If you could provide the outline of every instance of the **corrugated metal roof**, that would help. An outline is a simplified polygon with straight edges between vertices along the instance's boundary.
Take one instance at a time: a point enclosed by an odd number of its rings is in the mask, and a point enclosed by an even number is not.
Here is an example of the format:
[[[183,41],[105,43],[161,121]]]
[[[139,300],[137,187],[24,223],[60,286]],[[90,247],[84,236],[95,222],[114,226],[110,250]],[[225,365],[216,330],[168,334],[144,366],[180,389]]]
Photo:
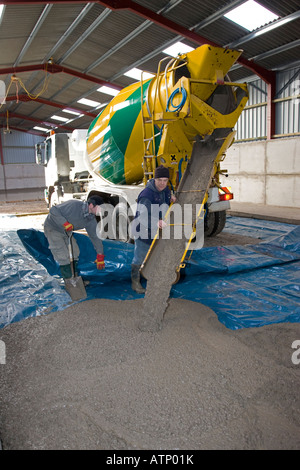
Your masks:
[[[275,69],[282,66],[288,68],[290,64],[300,60],[300,46],[293,44],[299,37],[300,18],[296,19],[265,34],[253,36],[247,36],[247,31],[223,17],[224,9],[237,5],[237,1],[213,0],[209,2],[200,2],[196,0],[137,0],[130,2],[132,9],[113,10],[108,8],[106,4],[84,2],[80,3],[66,2],[52,4],[23,2],[25,4],[15,4],[7,0],[3,18],[0,28],[0,77],[8,86],[11,74],[1,74],[4,68],[19,66],[26,67],[36,64],[43,64],[51,57],[54,62],[77,72],[82,72],[98,79],[110,82],[121,87],[128,85],[132,81],[120,73],[135,66],[155,73],[158,62],[162,57],[161,49],[180,36],[176,28],[171,31],[167,24],[158,24],[134,11],[134,6],[137,5],[159,14],[158,19],[169,20],[191,32],[196,32],[208,40],[223,46],[235,41],[248,37],[238,48],[243,50],[243,57],[250,59],[257,57],[257,63],[267,69]],[[41,97],[54,102],[54,107],[33,100],[29,102],[8,101],[6,105],[0,108],[0,124],[6,125],[6,110],[42,121],[48,121],[53,114],[62,114],[61,110],[55,107],[55,103],[76,107],[80,111],[88,108],[76,102],[82,97],[92,97],[101,102],[108,101],[111,97],[96,92],[97,84],[91,81],[81,79],[66,73],[49,74],[49,82]],[[299,0],[260,0],[259,3],[267,7],[281,17],[285,17],[299,11]],[[38,93],[42,88],[45,75],[41,70],[17,73],[30,93]],[[231,80],[243,80],[255,73],[246,67],[235,67],[230,73]],[[93,118],[85,115],[69,124],[70,128],[87,127]],[[12,117],[14,126],[30,130],[36,123]],[[181,37],[182,41],[194,47],[198,46],[193,40]],[[20,88],[12,87],[9,94],[26,93]],[[285,51],[277,50],[282,45],[287,46]]]

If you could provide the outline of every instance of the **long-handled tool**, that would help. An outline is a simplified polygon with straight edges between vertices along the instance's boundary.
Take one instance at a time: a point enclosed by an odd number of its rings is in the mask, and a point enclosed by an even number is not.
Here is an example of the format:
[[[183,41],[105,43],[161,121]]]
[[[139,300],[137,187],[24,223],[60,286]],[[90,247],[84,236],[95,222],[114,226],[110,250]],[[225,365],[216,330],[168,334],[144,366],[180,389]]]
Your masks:
[[[86,298],[87,296],[83,280],[81,276],[77,276],[75,268],[75,263],[73,254],[72,237],[72,233],[68,235],[69,240],[68,241],[69,254],[71,267],[72,277],[64,280],[65,287],[72,300],[77,301]]]

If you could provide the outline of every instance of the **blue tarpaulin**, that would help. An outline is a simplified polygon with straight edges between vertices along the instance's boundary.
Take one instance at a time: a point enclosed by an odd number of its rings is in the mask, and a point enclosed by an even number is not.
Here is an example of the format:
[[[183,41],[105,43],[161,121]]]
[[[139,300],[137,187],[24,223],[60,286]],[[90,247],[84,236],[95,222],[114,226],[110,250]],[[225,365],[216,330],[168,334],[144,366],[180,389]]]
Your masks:
[[[286,224],[230,217],[226,225],[225,231],[251,236],[263,239],[261,243],[242,246],[224,246],[208,247],[194,252],[184,271],[184,276],[171,290],[170,297],[179,298],[201,303],[211,308],[226,327],[232,329],[262,326],[268,324],[284,322],[300,322],[300,227]],[[27,317],[41,315],[65,308],[73,304],[59,276],[59,268],[48,247],[48,243],[42,231],[31,229],[24,229],[16,231],[0,232],[1,260],[0,301],[1,305],[0,327]],[[80,249],[79,274],[91,282],[87,289],[87,299],[106,298],[121,300],[135,299],[143,297],[131,290],[130,269],[133,252],[133,245],[115,241],[103,240],[106,266],[105,271],[97,271],[95,263],[96,254],[89,238],[83,234],[74,233]]]

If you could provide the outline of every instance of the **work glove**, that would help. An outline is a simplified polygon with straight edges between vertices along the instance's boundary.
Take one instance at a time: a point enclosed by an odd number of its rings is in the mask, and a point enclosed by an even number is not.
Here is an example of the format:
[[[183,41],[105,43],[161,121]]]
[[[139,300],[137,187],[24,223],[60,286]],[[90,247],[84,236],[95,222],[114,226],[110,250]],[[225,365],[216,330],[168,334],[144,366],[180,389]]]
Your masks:
[[[105,268],[104,255],[102,254],[97,254],[97,256],[96,261],[95,261],[97,265],[97,269],[100,270],[101,270]]]
[[[71,223],[67,222],[66,221],[63,225],[65,230],[67,231],[65,232],[69,232],[72,231],[74,227],[73,226]]]

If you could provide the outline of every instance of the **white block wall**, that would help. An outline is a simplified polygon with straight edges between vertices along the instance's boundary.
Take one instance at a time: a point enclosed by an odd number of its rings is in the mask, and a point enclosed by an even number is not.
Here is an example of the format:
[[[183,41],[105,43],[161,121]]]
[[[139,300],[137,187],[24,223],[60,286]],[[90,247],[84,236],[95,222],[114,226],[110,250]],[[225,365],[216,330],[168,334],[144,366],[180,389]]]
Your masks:
[[[248,202],[260,204],[288,207],[296,207],[300,208],[300,137],[296,137],[246,143],[237,143],[232,145],[229,149],[222,165],[222,169],[227,169],[229,174],[228,178],[222,177],[222,183],[225,186],[230,186],[234,194],[234,200],[240,202]]]

